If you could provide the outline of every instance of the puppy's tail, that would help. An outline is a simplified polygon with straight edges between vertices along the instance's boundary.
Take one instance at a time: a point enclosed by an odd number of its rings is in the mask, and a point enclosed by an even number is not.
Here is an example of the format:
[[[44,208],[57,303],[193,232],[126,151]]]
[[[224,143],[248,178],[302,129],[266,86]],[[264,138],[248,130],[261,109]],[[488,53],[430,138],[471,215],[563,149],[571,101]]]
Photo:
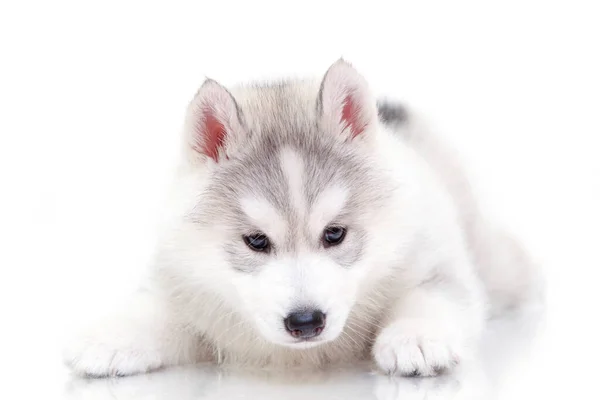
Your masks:
[[[381,99],[377,101],[377,105],[378,115],[381,122],[388,125],[402,125],[408,121],[408,112],[405,106],[398,102],[386,99]]]

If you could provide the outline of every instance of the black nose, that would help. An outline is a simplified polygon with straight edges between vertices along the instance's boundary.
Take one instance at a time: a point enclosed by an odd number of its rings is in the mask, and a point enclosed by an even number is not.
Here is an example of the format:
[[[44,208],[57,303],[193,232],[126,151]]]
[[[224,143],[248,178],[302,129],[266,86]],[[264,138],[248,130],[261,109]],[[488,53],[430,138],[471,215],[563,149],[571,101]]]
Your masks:
[[[321,334],[324,328],[326,318],[325,314],[318,310],[316,311],[307,311],[291,313],[288,317],[283,320],[286,328],[291,335],[296,338],[301,338],[305,339],[315,337]]]

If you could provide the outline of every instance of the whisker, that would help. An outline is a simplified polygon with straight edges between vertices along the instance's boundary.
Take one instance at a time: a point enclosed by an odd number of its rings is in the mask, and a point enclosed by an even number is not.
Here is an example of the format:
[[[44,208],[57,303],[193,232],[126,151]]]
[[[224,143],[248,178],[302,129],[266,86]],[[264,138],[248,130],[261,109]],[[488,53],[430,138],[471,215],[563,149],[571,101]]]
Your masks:
[[[343,331],[344,337],[345,337],[352,341],[358,348],[363,347],[347,332]]]
[[[369,338],[360,332],[355,329],[350,325],[347,325],[347,328],[355,334],[361,339],[366,342],[370,341],[369,340]]]

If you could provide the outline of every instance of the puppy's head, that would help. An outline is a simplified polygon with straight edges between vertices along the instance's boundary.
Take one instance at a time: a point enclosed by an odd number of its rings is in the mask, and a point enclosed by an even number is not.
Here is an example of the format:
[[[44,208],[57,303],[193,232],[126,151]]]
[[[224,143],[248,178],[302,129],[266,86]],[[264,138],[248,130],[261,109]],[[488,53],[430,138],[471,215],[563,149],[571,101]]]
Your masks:
[[[189,170],[196,171],[202,187],[186,217],[190,228],[185,242],[190,282],[196,282],[199,291],[212,293],[222,299],[249,321],[266,340],[282,345],[303,348],[333,340],[340,335],[358,295],[377,273],[376,253],[379,243],[392,240],[391,225],[383,217],[393,183],[377,162],[374,150],[377,131],[377,108],[364,80],[347,62],[339,61],[330,68],[320,83],[294,82],[241,88],[231,92],[212,80],[205,82],[190,105],[186,128],[186,155]]]

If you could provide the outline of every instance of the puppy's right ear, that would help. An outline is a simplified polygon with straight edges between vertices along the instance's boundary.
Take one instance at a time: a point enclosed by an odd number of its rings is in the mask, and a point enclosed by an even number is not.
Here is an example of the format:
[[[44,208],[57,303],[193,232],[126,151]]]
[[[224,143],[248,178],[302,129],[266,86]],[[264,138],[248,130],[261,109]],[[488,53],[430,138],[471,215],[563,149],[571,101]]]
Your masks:
[[[207,79],[198,91],[188,108],[185,128],[186,144],[186,152],[192,161],[198,159],[205,161],[211,160],[218,163],[229,157],[234,146],[240,139],[246,136],[245,128],[242,123],[242,115],[235,100],[228,90],[214,80]]]

